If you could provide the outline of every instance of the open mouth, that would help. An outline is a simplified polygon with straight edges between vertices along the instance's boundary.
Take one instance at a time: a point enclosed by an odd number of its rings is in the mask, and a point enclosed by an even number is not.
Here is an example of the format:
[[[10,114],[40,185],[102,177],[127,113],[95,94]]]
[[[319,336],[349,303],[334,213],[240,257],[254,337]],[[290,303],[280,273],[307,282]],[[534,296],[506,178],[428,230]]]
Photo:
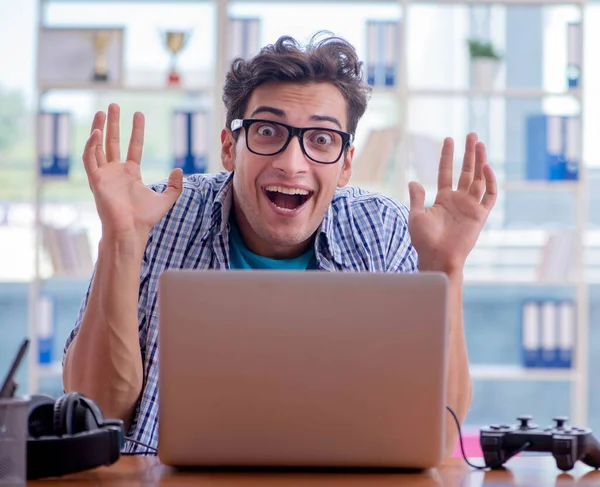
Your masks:
[[[312,196],[314,192],[298,188],[289,188],[278,186],[269,186],[263,189],[267,197],[275,207],[281,210],[291,212],[299,210]]]

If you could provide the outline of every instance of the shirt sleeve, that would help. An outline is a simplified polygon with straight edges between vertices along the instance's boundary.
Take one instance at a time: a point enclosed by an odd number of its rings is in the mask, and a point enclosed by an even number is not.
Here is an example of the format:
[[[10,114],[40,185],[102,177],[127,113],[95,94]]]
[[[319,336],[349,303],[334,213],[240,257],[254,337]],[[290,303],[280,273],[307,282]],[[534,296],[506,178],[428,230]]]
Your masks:
[[[408,224],[409,210],[404,204],[387,197],[382,198],[381,215],[387,245],[386,266],[386,272],[400,272],[407,273],[418,272],[418,256],[416,251],[412,244],[408,228]]]

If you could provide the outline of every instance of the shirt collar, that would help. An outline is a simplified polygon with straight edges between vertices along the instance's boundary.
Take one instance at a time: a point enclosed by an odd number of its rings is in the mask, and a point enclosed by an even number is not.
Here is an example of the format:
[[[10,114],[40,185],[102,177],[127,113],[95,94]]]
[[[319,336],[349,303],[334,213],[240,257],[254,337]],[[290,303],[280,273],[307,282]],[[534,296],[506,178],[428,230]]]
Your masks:
[[[233,172],[229,172],[220,186],[214,198],[209,220],[203,231],[202,240],[205,240],[215,235],[219,235],[225,232],[228,228],[229,215],[231,210],[232,202],[232,182]]]
[[[326,212],[322,223],[320,229],[317,234],[316,250],[321,254],[325,251],[338,265],[343,265],[342,251],[335,239],[335,230],[334,223],[335,217],[332,203],[330,204]]]

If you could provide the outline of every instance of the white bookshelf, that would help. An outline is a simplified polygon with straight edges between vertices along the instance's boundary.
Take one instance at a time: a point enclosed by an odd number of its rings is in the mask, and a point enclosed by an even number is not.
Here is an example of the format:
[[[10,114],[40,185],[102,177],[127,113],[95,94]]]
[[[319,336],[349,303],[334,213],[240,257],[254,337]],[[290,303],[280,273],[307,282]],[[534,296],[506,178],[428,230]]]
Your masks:
[[[588,314],[587,283],[585,277],[585,252],[577,254],[575,275],[574,279],[550,281],[537,279],[535,275],[525,274],[515,275],[510,269],[505,273],[484,270],[480,273],[472,273],[466,280],[467,285],[483,286],[570,287],[574,289],[577,299],[577,344],[574,367],[569,370],[542,369],[535,370],[518,367],[472,365],[472,379],[490,381],[567,381],[571,383],[571,418],[574,424],[585,425],[587,418],[587,398],[588,362],[587,358]],[[216,62],[209,79],[200,86],[190,85],[174,88],[152,84],[115,87],[90,84],[67,86],[38,85],[38,109],[42,109],[46,97],[55,93],[96,93],[105,97],[112,93],[134,93],[150,97],[163,94],[202,96],[210,99],[215,107],[222,107],[221,94],[222,83],[226,69],[226,45],[229,38],[228,25],[229,7],[233,4],[251,4],[253,0],[177,0],[176,4],[210,4],[214,6],[213,18],[215,26],[213,50]],[[405,141],[411,128],[408,106],[412,101],[423,98],[460,100],[483,99],[497,100],[539,98],[566,98],[575,100],[579,105],[583,119],[584,93],[582,88],[559,91],[525,88],[482,90],[441,86],[436,88],[409,86],[407,57],[409,53],[406,29],[402,28],[399,47],[400,55],[399,78],[396,87],[374,87],[374,96],[388,97],[394,100],[403,118],[399,126],[399,138]],[[442,7],[457,6],[513,6],[517,5],[546,6],[572,5],[580,9],[582,29],[585,33],[585,17],[583,13],[588,0],[384,0],[377,3],[397,6],[404,26],[411,23],[411,7],[425,5]],[[571,192],[577,198],[575,225],[578,235],[583,238],[587,220],[586,169],[583,163],[579,168],[579,181],[544,182],[516,181],[500,182],[500,191],[518,191],[529,192],[564,191]],[[35,276],[31,283],[29,336],[36,336],[37,308],[35,304],[46,279],[42,272],[40,223],[44,187],[55,183],[37,177],[35,207]],[[406,145],[401,145],[398,152],[399,169],[396,180],[385,182],[370,182],[352,181],[368,189],[384,192],[408,201],[407,183],[410,178]],[[490,228],[483,231],[476,249],[501,249],[524,243],[518,231]],[[37,361],[37,343],[32,340],[29,356],[29,388],[32,393],[37,390],[40,378],[60,374],[60,363],[39,367]],[[220,170],[220,156],[219,133],[224,124],[224,115],[221,109],[213,111],[213,129],[209,171]],[[39,0],[39,27],[46,25],[45,8],[56,0]],[[547,236],[533,232],[530,239],[532,250],[539,249]],[[340,8],[354,4],[368,4],[367,0],[328,0],[327,4],[339,4]],[[88,4],[119,4],[120,0],[88,0]],[[263,0],[259,3],[282,4],[286,0]],[[460,153],[463,141],[456,140],[456,152]],[[301,3],[323,4],[320,0],[306,0]],[[78,0],[60,0],[60,3],[83,3]],[[75,164],[80,159],[79,154],[73,154]],[[154,3],[170,3],[165,0],[156,0]],[[262,41],[271,42],[275,40],[270,38]],[[433,189],[426,188],[429,195]],[[138,3],[152,3],[147,0]]]
[[[556,97],[570,97],[578,99],[582,97],[581,90],[577,89],[561,92],[555,92],[543,90],[531,89],[515,89],[497,90],[493,89],[489,90],[475,89],[440,89],[430,88],[416,89],[408,89],[408,96],[435,97],[464,97],[475,98],[479,97],[496,98],[533,98]]]
[[[506,266],[505,272],[485,268],[478,272],[476,268],[467,268],[465,274],[465,285],[475,287],[507,286],[530,291],[543,288],[569,288],[574,291],[577,317],[573,366],[568,369],[540,368],[528,368],[516,365],[489,365],[471,364],[472,379],[476,381],[511,382],[568,382],[570,386],[570,417],[573,424],[587,424],[588,414],[588,342],[589,322],[588,281],[586,277],[586,252],[589,245],[585,245],[587,221],[587,183],[585,162],[581,155],[578,181],[504,181],[499,178],[499,192],[557,193],[564,192],[572,194],[576,201],[573,219],[575,232],[582,243],[582,252],[576,252],[573,277],[549,280],[537,278],[536,272],[517,271]],[[450,83],[446,86],[427,87],[413,86],[408,81],[407,57],[411,56],[405,34],[401,39],[400,54],[402,58],[400,83],[397,88],[397,95],[404,114],[401,137],[404,141],[408,138],[411,128],[409,104],[416,99],[482,100],[537,99],[569,99],[577,102],[583,126],[585,122],[583,81],[577,89],[552,90],[523,87],[482,90],[461,87],[457,88]],[[420,5],[446,7],[451,5],[462,6],[544,6],[549,7],[570,5],[578,9],[581,26],[581,37],[585,38],[585,14],[586,0],[563,1],[555,0],[401,0],[402,16],[406,23],[411,23],[410,7]],[[546,232],[531,232],[529,241],[524,241],[521,231],[491,228],[483,231],[475,250],[495,252],[499,249],[530,245],[537,253],[548,236]],[[405,145],[399,152],[399,159],[403,162],[396,186],[404,189],[396,195],[408,202],[407,184],[410,179],[408,149]],[[455,152],[461,153],[463,140],[455,140]],[[585,51],[582,56],[582,69],[585,73]],[[582,128],[579,139],[580,147],[584,144]],[[425,187],[428,194],[435,191],[434,187]],[[460,169],[455,165],[455,173]]]
[[[475,365],[471,367],[471,373],[472,379],[478,380],[495,381],[563,381],[574,382],[578,379],[576,372],[572,370],[550,368],[546,369],[529,369],[524,367],[509,365]]]

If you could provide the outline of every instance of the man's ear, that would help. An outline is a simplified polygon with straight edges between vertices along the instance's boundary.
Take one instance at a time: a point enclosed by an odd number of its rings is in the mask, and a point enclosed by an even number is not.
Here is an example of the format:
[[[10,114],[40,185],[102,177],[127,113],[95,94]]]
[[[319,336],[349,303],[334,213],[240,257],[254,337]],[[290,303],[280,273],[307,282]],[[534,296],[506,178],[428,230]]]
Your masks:
[[[225,169],[230,172],[234,170],[235,164],[235,141],[232,134],[230,130],[224,128],[221,133],[221,141],[222,145],[221,152],[222,164]]]
[[[344,165],[341,172],[338,182],[338,187],[342,187],[348,184],[350,180],[352,172],[352,163],[354,155],[354,146],[350,146],[346,152],[344,156]]]

